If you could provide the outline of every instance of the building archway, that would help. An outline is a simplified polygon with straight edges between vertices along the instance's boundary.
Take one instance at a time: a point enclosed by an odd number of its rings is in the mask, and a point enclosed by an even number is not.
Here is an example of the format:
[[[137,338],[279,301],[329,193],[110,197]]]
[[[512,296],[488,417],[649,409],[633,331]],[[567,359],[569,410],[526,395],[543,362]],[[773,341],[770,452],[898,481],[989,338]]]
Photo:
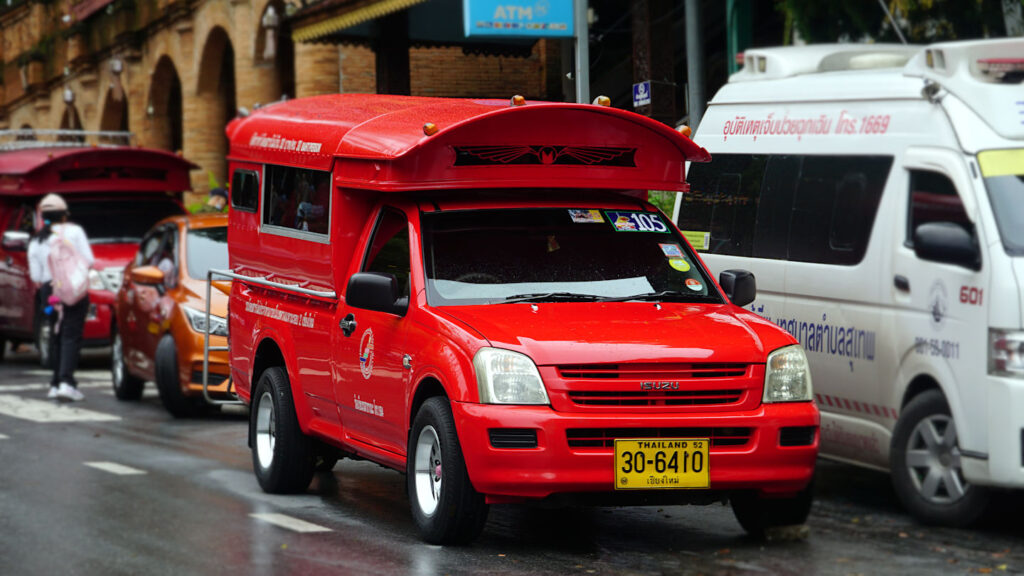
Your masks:
[[[200,61],[197,90],[199,104],[198,121],[195,125],[198,132],[193,140],[197,144],[189,153],[190,158],[211,173],[214,179],[223,185],[227,177],[227,163],[228,141],[225,131],[226,123],[236,115],[235,55],[231,39],[222,27],[214,27],[208,35]],[[208,178],[202,180],[201,184],[208,182]]]
[[[100,121],[100,130],[106,132],[130,132],[128,109],[128,102],[123,90],[119,91],[111,87],[107,92],[104,103],[104,106]],[[129,142],[121,142],[119,138],[108,138],[107,141],[126,144]]]
[[[151,129],[149,146],[176,152],[181,150],[183,145],[183,113],[181,81],[173,62],[170,57],[164,55],[158,61],[153,73],[147,103],[146,115],[150,118]]]
[[[295,98],[295,46],[291,36],[291,28],[285,17],[286,3],[282,0],[270,0],[266,5],[258,22],[257,32],[253,45],[255,50],[254,61],[259,65],[273,67],[276,84],[271,91],[275,99],[282,96],[289,98]]]
[[[81,119],[76,107],[72,104],[67,104],[63,113],[60,128],[61,130],[76,131],[82,131],[84,128],[82,124]],[[75,134],[62,134],[58,136],[58,141],[71,142],[85,142],[84,136]]]

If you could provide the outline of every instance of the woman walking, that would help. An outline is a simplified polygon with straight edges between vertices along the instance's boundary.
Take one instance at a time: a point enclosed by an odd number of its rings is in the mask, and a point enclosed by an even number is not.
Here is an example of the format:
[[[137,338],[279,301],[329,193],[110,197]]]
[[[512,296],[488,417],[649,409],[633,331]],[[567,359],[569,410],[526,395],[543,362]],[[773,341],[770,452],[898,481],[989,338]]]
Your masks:
[[[68,222],[68,206],[61,196],[50,193],[40,201],[38,208],[43,224],[39,231],[29,244],[28,253],[31,279],[39,290],[41,306],[49,310],[48,320],[51,328],[50,347],[54,368],[47,397],[70,401],[79,401],[85,399],[73,375],[78,363],[85,320],[89,307],[88,293],[72,304],[65,304],[53,296],[54,271],[51,266],[50,257],[56,243],[64,241],[71,245],[79,258],[91,267],[94,257],[84,230],[78,225]]]

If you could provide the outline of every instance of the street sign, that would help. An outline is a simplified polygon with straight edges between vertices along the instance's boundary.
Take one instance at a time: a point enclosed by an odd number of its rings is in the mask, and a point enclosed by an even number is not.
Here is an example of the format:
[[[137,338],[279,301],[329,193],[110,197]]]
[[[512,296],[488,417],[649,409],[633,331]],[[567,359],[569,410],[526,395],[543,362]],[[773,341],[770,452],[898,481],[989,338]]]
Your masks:
[[[651,104],[651,90],[650,81],[646,81],[634,84],[633,85],[633,107],[636,108],[649,105]]]
[[[464,29],[465,37],[574,37],[573,14],[573,0],[463,0]]]

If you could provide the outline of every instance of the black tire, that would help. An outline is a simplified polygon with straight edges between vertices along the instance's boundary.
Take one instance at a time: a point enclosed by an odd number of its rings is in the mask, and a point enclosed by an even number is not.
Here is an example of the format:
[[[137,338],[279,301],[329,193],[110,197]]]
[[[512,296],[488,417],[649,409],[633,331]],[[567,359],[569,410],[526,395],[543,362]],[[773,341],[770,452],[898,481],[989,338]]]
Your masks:
[[[111,373],[114,393],[117,399],[125,401],[134,401],[140,399],[143,392],[145,381],[131,374],[124,360],[123,343],[119,333],[115,326],[112,331]]]
[[[756,491],[744,491],[733,494],[730,498],[731,506],[735,517],[746,532],[756,538],[764,538],[768,529],[777,527],[801,525],[805,523],[809,515],[813,498],[813,482],[796,495],[788,498],[766,498],[759,496]]]
[[[36,317],[34,333],[34,342],[39,354],[39,362],[41,367],[45,369],[53,369],[54,367],[52,356],[52,350],[50,340],[52,336],[52,329],[48,318],[40,311]]]
[[[434,544],[469,544],[482,532],[487,519],[488,507],[482,494],[477,492],[469,479],[448,400],[443,397],[434,397],[425,401],[415,417],[409,439],[407,465],[407,488],[413,515],[424,541]]]
[[[315,442],[302,432],[296,414],[286,371],[281,367],[270,367],[261,375],[253,393],[250,414],[250,442],[254,472],[261,487],[265,492],[277,494],[301,493],[307,489],[312,479],[318,462]]]
[[[182,389],[179,372],[176,346],[172,337],[168,334],[162,337],[157,347],[155,362],[155,379],[161,402],[170,414],[176,418],[187,418],[199,415],[202,411],[202,399],[186,396]]]
[[[946,399],[940,390],[933,389],[922,393],[911,400],[903,410],[894,430],[890,454],[891,477],[894,489],[905,508],[916,518],[924,523],[955,527],[969,526],[979,520],[986,511],[991,497],[990,491],[982,487],[970,484],[963,478],[955,423],[952,418]],[[936,445],[926,441],[926,436],[939,441]]]

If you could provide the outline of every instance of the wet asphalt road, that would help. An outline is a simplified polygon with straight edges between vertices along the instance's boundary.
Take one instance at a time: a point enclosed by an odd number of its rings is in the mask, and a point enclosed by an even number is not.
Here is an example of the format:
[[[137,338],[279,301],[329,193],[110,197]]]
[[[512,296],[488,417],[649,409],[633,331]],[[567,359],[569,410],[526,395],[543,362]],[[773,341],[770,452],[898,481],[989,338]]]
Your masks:
[[[884,474],[822,461],[817,472],[817,494],[806,539],[760,542],[746,537],[727,506],[548,510],[519,506],[493,506],[484,535],[471,547],[445,548],[420,543],[410,513],[402,475],[369,463],[342,460],[331,473],[320,473],[304,496],[264,495],[254,478],[246,442],[246,413],[233,410],[199,420],[175,420],[164,411],[150,383],[141,402],[121,403],[113,397],[103,351],[87,353],[80,379],[87,400],[70,406],[45,400],[47,376],[35,366],[35,354],[29,349],[6,357],[0,370],[0,575],[218,574],[636,574],[996,574],[1024,572],[1024,508],[1020,494],[999,498],[998,512],[981,526],[967,531],[919,526],[900,509]]]

